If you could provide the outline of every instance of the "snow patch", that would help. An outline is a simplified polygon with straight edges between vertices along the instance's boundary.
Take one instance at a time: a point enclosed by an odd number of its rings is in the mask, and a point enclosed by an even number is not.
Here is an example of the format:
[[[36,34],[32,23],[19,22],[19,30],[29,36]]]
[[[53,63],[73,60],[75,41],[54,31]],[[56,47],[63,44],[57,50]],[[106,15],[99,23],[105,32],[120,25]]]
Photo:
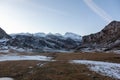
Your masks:
[[[15,80],[12,78],[7,77],[4,77],[0,78],[0,80]]]
[[[13,47],[12,49],[20,52],[24,52],[26,50],[22,48],[17,48]]]
[[[15,51],[22,52],[32,52],[32,49],[26,49],[15,47],[10,46],[9,49],[11,49]]]
[[[94,48],[96,49],[90,48],[82,48],[81,51],[84,52],[102,52],[107,48]]]
[[[10,51],[8,50],[0,50],[0,52],[4,53],[8,53]]]
[[[0,52],[7,53],[11,50],[19,52],[32,52],[32,49],[24,48],[26,49],[22,48],[15,47],[9,46],[4,46],[0,48]]]
[[[10,39],[0,39],[0,43],[5,42],[6,42]]]
[[[106,53],[111,53],[120,54],[120,50],[109,50],[111,51],[106,51]]]
[[[62,50],[53,49],[49,48],[50,49],[45,49],[42,51],[47,52],[55,53],[53,52],[60,53],[71,53],[75,51],[71,50],[64,50],[60,49]]]
[[[53,58],[52,57],[40,56],[38,55],[34,56],[30,56],[20,55],[22,56],[14,55],[1,55],[0,57],[0,61],[10,61],[23,60],[36,60],[45,61],[49,61]]]
[[[72,60],[71,63],[75,63],[88,65],[88,67],[89,69],[98,73],[102,75],[108,76],[113,78],[120,79],[120,64],[116,63],[103,62],[99,61],[95,61],[83,60]]]
[[[41,67],[45,65],[47,63],[38,63],[37,66]]]

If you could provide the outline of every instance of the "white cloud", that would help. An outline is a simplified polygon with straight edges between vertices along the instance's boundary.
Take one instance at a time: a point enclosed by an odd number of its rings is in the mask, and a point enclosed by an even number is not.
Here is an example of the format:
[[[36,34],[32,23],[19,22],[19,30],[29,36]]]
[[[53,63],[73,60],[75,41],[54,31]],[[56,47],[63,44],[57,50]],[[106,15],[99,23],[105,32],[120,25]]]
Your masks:
[[[108,14],[101,8],[96,4],[92,1],[94,0],[83,0],[88,7],[101,17],[105,20],[105,21],[110,22],[113,20],[109,14]]]
[[[29,1],[26,1],[27,5],[29,2],[29,5],[39,10],[44,10],[49,12],[47,13],[51,13],[64,16],[68,16],[67,12],[63,11],[53,8],[50,7],[42,4],[37,5],[39,4]]]

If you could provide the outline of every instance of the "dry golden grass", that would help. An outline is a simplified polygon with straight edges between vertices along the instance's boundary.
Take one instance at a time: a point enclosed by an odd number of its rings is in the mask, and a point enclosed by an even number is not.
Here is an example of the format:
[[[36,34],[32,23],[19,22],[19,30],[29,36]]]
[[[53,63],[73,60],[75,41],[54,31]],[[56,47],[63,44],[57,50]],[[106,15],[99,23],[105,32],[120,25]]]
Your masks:
[[[64,53],[60,54],[55,54],[55,58],[53,59],[60,60],[74,60],[78,59],[83,60],[91,60],[102,61],[106,61],[111,62],[120,63],[120,54],[106,53],[71,53],[65,54],[67,53]]]
[[[86,65],[74,64],[68,63],[69,60],[80,59],[91,60],[104,61],[120,63],[120,56],[119,54],[105,53],[47,53],[43,54],[39,54],[41,55],[52,56],[54,60],[58,60],[54,62],[50,62],[32,61],[10,61],[0,62],[0,77],[11,77],[15,79],[16,80],[115,80],[109,77],[103,76],[94,72],[89,70]],[[39,66],[36,64],[43,64],[44,62],[44,65],[43,66]]]
[[[94,72],[88,70],[88,68],[84,65],[71,64],[65,61],[50,62],[45,65],[41,67],[35,64],[41,63],[37,61],[12,61],[8,62],[0,62],[0,76],[3,77],[11,77],[15,79],[16,80],[115,80],[108,77],[102,76]],[[32,68],[29,67],[32,66]],[[44,63],[43,61],[42,63]]]

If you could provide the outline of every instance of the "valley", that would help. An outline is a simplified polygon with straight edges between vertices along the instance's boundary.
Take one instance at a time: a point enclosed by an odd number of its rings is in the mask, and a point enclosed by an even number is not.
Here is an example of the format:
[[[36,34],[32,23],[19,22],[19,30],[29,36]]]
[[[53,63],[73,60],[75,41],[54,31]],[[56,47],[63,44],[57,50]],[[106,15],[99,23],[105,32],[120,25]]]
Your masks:
[[[33,34],[27,33],[11,34],[7,34],[4,30],[0,28],[0,76],[0,80],[119,80],[120,78],[120,48],[119,43],[120,45],[120,38],[119,40],[120,34],[119,32],[120,28],[120,22],[118,21],[112,21],[111,23],[107,25],[104,29],[97,33],[88,35],[86,36],[82,36],[72,33],[68,32],[64,35],[58,34],[59,33],[55,34],[49,33],[51,34],[37,33]]]
[[[120,80],[120,0],[0,0],[0,80]]]

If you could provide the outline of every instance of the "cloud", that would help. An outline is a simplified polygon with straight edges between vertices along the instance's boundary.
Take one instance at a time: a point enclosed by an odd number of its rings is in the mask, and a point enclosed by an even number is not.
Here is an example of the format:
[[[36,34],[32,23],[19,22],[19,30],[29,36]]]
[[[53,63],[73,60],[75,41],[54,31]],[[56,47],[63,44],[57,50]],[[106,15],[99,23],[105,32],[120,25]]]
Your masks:
[[[22,0],[25,1],[23,2],[39,10],[44,10],[49,12],[47,13],[54,13],[55,14],[64,16],[68,16],[68,13],[64,11],[62,11],[58,9],[52,8],[43,4],[37,4],[34,0],[34,2],[28,0],[26,1]]]
[[[113,20],[111,16],[108,14],[101,8],[96,4],[92,1],[94,0],[83,0],[88,7],[102,18],[107,22],[111,22]]]

